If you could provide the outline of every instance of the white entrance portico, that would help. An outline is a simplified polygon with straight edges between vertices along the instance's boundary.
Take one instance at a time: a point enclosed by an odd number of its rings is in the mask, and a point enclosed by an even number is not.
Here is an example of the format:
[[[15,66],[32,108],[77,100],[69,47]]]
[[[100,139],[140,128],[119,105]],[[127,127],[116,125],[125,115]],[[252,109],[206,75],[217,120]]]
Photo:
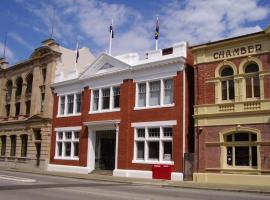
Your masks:
[[[118,169],[117,168],[118,148],[118,144],[119,126],[120,120],[105,120],[103,121],[98,121],[84,122],[84,125],[88,127],[88,150],[87,163],[87,167],[90,173],[98,167],[100,167],[100,164],[97,163],[97,160],[101,159],[100,154],[102,150],[100,150],[100,144],[97,144],[97,138],[102,138],[102,135],[106,135],[103,133],[115,133],[115,146],[114,153],[115,151],[114,158],[114,170]],[[104,143],[104,145],[108,145],[108,143]],[[99,166],[95,166],[98,164]],[[107,160],[106,157],[105,160]],[[104,151],[104,147],[103,150]]]

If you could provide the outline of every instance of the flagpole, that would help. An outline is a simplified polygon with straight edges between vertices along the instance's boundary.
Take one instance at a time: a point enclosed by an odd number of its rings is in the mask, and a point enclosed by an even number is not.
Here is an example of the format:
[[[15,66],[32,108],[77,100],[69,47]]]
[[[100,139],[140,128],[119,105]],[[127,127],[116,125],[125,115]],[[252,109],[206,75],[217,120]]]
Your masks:
[[[55,8],[53,8],[53,14],[51,23],[52,23],[51,31],[50,38],[52,39],[53,38],[54,28],[55,14]]]
[[[111,55],[112,43],[112,38],[113,30],[112,28],[110,31],[110,36],[109,49],[109,55]],[[111,25],[113,29],[113,18],[111,24]]]
[[[157,35],[158,33],[158,35],[155,42],[155,50],[158,50],[158,41],[159,35],[159,29],[158,31]],[[156,30],[157,28],[158,26],[158,30],[159,28],[158,14],[156,17],[157,22],[156,20]],[[157,32],[157,30],[155,31]]]
[[[4,43],[3,56],[4,60],[6,57],[6,52],[7,38],[7,32],[5,32],[5,38]]]
[[[78,56],[79,50],[79,46],[78,41],[77,39],[75,54],[75,61],[74,59],[75,63],[75,71],[77,77],[79,73],[79,72],[77,68]]]

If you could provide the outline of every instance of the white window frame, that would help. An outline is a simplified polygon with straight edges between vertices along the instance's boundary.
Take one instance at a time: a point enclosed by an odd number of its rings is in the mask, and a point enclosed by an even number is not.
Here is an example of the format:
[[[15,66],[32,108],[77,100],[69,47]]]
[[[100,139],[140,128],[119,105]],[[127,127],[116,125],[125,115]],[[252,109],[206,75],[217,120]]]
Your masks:
[[[79,160],[79,154],[78,156],[74,156],[75,143],[79,143],[79,147],[80,146],[80,135],[79,137],[79,138],[75,138],[75,133],[78,132],[79,132],[79,136],[81,133],[80,134],[80,129],[73,130],[69,128],[65,129],[57,129],[56,134],[55,152],[55,154],[54,159],[69,160]],[[65,156],[65,144],[66,142],[70,142],[71,144],[71,155],[69,156]],[[61,155],[58,155],[58,143],[61,143],[62,145],[62,151]],[[67,139],[66,136],[66,132],[71,132],[72,136],[71,139]],[[60,132],[63,134],[62,139],[59,138],[59,134]]]
[[[234,78],[230,77],[230,78],[225,77],[221,77],[220,82],[220,96],[221,102],[234,102],[235,100],[235,86],[236,86]],[[233,84],[234,88],[234,98],[232,99],[229,98],[230,91],[229,82],[230,81],[232,80],[234,85]],[[222,99],[222,82],[225,81],[226,81],[226,91],[227,99]]]
[[[171,79],[172,81],[172,87],[174,86],[173,84],[174,82],[173,77],[165,77],[167,78],[149,80],[145,81],[141,81],[136,83],[136,87],[135,106],[134,110],[147,109],[155,108],[168,107],[172,107],[176,104],[173,102],[169,104],[165,104],[164,102],[165,96],[165,92],[164,81]],[[156,105],[152,106],[149,105],[150,101],[150,83],[153,82],[157,82],[155,81],[160,81],[160,105]],[[139,89],[138,85],[142,83],[146,83],[146,105],[144,106],[139,106]],[[174,88],[172,88],[173,100],[174,98]]]
[[[92,88],[91,91],[90,108],[89,114],[102,113],[109,112],[113,112],[120,111],[120,104],[119,107],[114,108],[114,93],[113,88],[118,87],[120,88],[120,85],[114,85],[112,86],[106,86],[99,88]],[[102,109],[102,90],[108,88],[110,89],[110,96],[109,109]],[[94,95],[93,94],[97,89],[99,92],[99,99],[98,108],[97,110],[93,110]],[[120,99],[121,97],[121,92],[120,94]]]
[[[81,96],[81,105],[82,103],[82,92],[77,92],[73,93],[68,93],[63,95],[59,95],[58,98],[59,98],[58,107],[58,113],[57,117],[62,117],[77,116],[81,115],[81,112],[77,112],[77,94],[80,94]],[[67,100],[69,99],[66,97],[70,95],[73,95],[74,96],[73,103],[73,113],[68,113],[68,104]],[[61,97],[64,97],[65,99],[65,103],[64,114],[61,114]]]
[[[250,132],[244,132],[242,133],[248,134],[248,140],[242,141],[236,141],[235,139],[235,135],[238,133],[242,134],[240,133],[242,132],[233,132],[235,133],[224,134],[224,143],[225,141],[224,148],[224,157],[223,161],[225,168],[232,169],[246,169],[255,170],[259,168],[259,145],[257,144],[258,140],[258,136],[256,133]],[[247,147],[249,150],[249,155],[248,153],[249,161],[249,165],[245,165],[241,166],[242,165],[236,165],[236,155],[235,148],[237,148],[238,147]],[[256,147],[257,151],[256,150],[257,158],[257,164],[256,166],[252,166],[252,147]],[[227,164],[227,158],[228,154],[227,153],[227,148],[230,147],[232,148],[232,163],[231,165]],[[226,137],[229,135],[232,135],[232,141],[227,141]],[[252,141],[251,136],[252,138],[252,134],[256,135],[256,140]]]
[[[245,98],[248,100],[257,100],[261,99],[261,95],[260,86],[261,88],[260,84],[262,83],[260,83],[259,70],[258,72],[246,73],[244,74],[245,78],[245,83],[244,85],[245,89],[244,87],[245,94]],[[258,77],[259,85],[259,95],[260,95],[259,97],[255,97],[254,85],[254,81],[255,77]],[[246,91],[247,83],[247,78],[250,78],[251,80],[251,97],[247,97]]]
[[[138,126],[134,129],[134,147],[133,158],[132,163],[145,164],[168,164],[172,165],[174,164],[173,157],[173,126],[166,125],[158,126],[154,124],[152,125],[154,126],[148,126],[144,127]],[[154,159],[149,159],[149,142],[159,142],[159,158],[158,160]],[[170,161],[166,160],[165,161],[163,157],[164,153],[164,142],[171,142],[172,144],[172,152],[171,159]],[[144,159],[138,159],[137,156],[137,142],[144,142]],[[159,133],[159,137],[149,137],[149,129],[152,128],[159,128],[160,132]],[[165,137],[164,134],[164,128],[172,128],[172,136],[170,137]],[[143,138],[138,137],[137,132],[138,129],[145,129],[145,137]]]

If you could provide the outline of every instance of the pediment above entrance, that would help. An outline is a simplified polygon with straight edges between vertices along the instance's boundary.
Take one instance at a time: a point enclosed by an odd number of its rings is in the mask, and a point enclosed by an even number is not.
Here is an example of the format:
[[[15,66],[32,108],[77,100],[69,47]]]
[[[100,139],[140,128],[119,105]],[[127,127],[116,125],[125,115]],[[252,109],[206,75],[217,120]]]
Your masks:
[[[102,75],[109,74],[120,71],[128,70],[130,67],[131,66],[109,55],[104,53],[100,56],[90,65],[83,71],[79,78],[80,79],[85,79]]]

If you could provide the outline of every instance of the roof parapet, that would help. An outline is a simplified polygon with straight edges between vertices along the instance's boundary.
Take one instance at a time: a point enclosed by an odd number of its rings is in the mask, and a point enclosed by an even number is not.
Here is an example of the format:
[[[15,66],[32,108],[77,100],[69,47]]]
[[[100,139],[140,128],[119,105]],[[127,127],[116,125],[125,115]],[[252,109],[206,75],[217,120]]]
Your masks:
[[[52,38],[48,38],[50,39],[47,39],[41,42],[42,44],[42,46],[47,46],[54,50],[59,51],[59,44]]]

